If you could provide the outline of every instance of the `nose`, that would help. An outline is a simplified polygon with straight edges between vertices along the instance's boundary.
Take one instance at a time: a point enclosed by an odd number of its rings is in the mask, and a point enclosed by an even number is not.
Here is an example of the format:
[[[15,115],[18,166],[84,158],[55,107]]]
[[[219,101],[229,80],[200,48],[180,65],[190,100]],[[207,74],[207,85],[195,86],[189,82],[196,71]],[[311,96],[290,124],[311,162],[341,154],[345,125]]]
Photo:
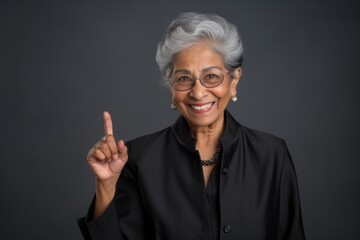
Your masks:
[[[207,88],[202,85],[199,79],[196,79],[192,88],[190,92],[190,96],[196,99],[201,99],[203,97],[207,96],[208,93]]]

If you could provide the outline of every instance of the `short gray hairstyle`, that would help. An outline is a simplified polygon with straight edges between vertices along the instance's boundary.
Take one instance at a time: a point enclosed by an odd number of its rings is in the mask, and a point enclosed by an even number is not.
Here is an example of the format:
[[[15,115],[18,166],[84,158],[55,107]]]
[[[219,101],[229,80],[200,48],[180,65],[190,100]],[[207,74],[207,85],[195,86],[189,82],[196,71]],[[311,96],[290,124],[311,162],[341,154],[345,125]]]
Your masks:
[[[173,61],[176,54],[198,42],[204,40],[209,40],[212,44],[213,49],[222,56],[226,68],[233,74],[233,70],[241,66],[243,61],[243,46],[238,32],[236,26],[228,22],[223,18],[215,14],[211,14],[191,12],[186,12],[181,14],[173,20],[169,26],[163,39],[158,45],[156,57],[163,79],[168,80],[173,70]]]

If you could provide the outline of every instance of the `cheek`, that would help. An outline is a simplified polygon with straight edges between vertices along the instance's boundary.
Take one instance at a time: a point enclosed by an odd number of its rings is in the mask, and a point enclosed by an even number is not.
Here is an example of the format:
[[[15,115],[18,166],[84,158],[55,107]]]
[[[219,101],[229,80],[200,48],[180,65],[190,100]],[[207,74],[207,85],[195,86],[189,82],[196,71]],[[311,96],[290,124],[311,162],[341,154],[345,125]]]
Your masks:
[[[231,86],[223,86],[223,87],[216,90],[216,92],[214,92],[214,95],[218,97],[219,99],[224,100],[230,97],[232,93],[232,91]]]
[[[172,92],[172,101],[175,103],[179,103],[183,101],[185,99],[186,95],[186,94],[179,92]]]
[[[177,92],[175,91],[171,88],[170,87],[170,92],[172,101],[174,102],[176,100],[177,96]]]

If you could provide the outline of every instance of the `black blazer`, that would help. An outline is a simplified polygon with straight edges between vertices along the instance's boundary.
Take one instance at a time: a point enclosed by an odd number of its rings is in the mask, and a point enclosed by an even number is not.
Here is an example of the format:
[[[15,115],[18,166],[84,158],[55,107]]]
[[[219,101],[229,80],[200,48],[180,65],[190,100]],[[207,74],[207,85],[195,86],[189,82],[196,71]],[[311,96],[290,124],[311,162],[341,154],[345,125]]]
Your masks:
[[[191,136],[189,127],[185,119],[181,116],[172,126],[160,131],[128,142],[129,160],[118,181],[116,196],[102,216],[95,221],[91,220],[93,206],[91,206],[87,218],[79,219],[78,223],[85,239],[112,239],[117,240],[126,239],[135,240],[139,239],[210,240],[210,218],[206,203],[206,195],[201,163],[199,154],[195,147],[195,141]],[[286,240],[305,239],[302,221],[297,181],[293,163],[284,141],[274,136],[247,128],[237,123],[226,110],[225,115],[226,126],[220,141],[223,151],[221,162],[220,187],[220,239],[267,239]]]

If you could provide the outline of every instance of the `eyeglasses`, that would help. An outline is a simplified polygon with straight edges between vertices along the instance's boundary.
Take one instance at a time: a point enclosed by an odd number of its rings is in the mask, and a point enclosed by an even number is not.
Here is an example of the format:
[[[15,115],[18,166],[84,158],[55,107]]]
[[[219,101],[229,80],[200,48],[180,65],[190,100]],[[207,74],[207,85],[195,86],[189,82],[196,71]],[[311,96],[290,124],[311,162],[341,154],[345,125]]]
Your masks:
[[[196,78],[188,72],[186,70],[175,73],[170,79],[170,82],[174,89],[178,91],[186,91],[192,89],[195,84],[195,81],[198,79],[203,86],[207,88],[214,88],[218,86],[223,82],[224,78],[224,76],[228,74],[229,72],[224,73],[221,69],[217,68],[210,68],[202,73],[199,78]]]

